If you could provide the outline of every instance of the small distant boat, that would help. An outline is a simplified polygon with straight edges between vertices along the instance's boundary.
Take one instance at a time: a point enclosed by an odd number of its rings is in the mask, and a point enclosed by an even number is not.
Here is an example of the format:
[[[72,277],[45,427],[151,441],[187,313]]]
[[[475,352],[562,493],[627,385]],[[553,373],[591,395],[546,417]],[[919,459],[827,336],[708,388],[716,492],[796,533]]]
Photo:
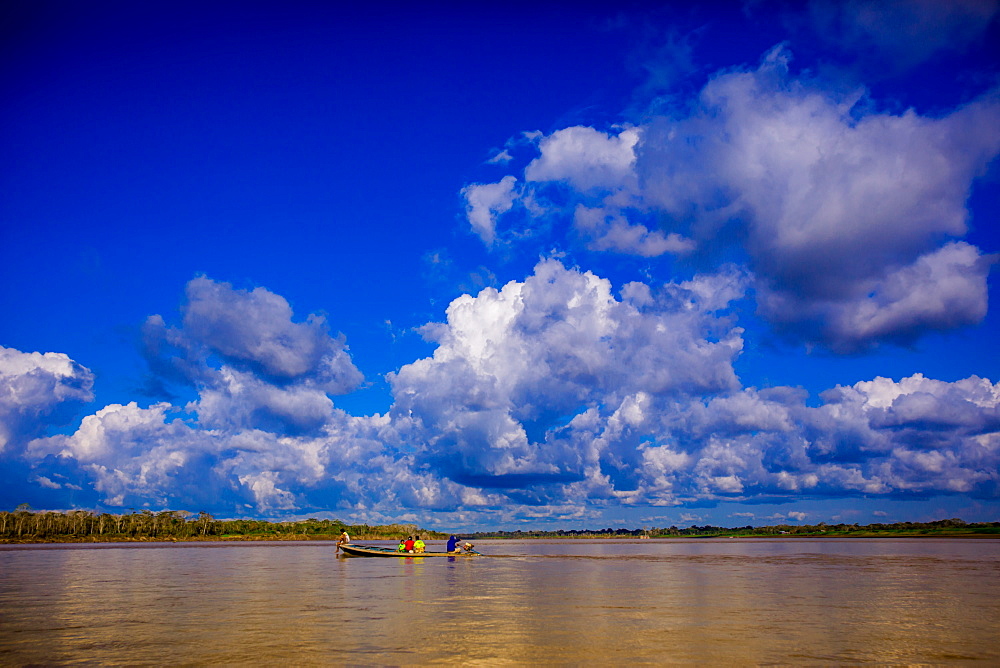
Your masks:
[[[352,556],[369,557],[396,557],[401,558],[424,557],[456,557],[483,556],[474,550],[464,550],[460,552],[425,552],[421,553],[407,552],[400,552],[394,548],[375,546],[371,546],[348,544],[342,544],[339,548],[347,554]]]

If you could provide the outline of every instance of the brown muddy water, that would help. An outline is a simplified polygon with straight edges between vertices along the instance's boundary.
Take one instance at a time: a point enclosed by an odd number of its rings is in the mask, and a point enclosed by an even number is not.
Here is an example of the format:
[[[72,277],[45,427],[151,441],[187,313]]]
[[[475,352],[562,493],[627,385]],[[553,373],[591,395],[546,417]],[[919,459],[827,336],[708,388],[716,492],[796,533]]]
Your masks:
[[[1000,539],[751,539],[653,540],[479,541],[484,558],[426,559],[336,558],[332,543],[224,543],[0,546],[0,665],[235,665],[401,665],[422,663],[512,665],[601,663],[732,665],[787,664],[1000,664]]]

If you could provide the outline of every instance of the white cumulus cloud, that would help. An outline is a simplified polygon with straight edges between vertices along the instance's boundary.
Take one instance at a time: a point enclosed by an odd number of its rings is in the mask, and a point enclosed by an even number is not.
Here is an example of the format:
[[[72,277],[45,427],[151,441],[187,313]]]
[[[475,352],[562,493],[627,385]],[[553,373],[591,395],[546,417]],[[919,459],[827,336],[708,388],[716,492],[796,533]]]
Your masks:
[[[525,168],[521,201],[530,201],[549,218],[561,214],[589,250],[653,257],[664,255],[730,256],[735,248],[754,277],[761,315],[782,333],[841,352],[856,352],[886,342],[909,343],[928,331],[947,330],[981,322],[987,307],[986,277],[993,259],[962,239],[969,230],[967,200],[974,182],[1000,152],[1000,89],[991,90],[949,113],[931,117],[907,110],[900,113],[879,111],[862,89],[845,90],[839,85],[791,73],[791,54],[780,45],[765,55],[758,67],[723,71],[713,76],[689,105],[647,116],[642,124],[614,134],[579,125],[556,131],[538,141],[538,156]]]
[[[305,322],[294,323],[292,309],[284,298],[261,287],[249,291],[237,289],[228,284],[199,276],[188,283],[186,292],[187,300],[183,312],[183,333],[192,345],[204,347],[235,364],[243,366],[263,376],[279,381],[308,378],[312,383],[332,393],[343,393],[354,389],[360,380],[360,374],[349,359],[344,342],[329,335],[323,316],[309,315]]]
[[[190,405],[205,426],[216,428],[265,428],[280,433],[298,434],[319,429],[332,415],[333,404],[328,395],[346,394],[356,388],[364,378],[351,359],[343,337],[330,336],[325,318],[312,314],[303,322],[294,322],[292,309],[285,298],[259,287],[251,291],[235,289],[230,285],[199,276],[188,283],[181,327],[169,327],[161,316],[150,316],[143,327],[145,350],[153,373],[167,379],[191,384],[198,388],[201,398]]]
[[[68,407],[91,400],[94,377],[91,371],[61,353],[28,353],[0,346],[0,453],[10,449],[19,449],[28,440],[42,433],[49,425],[61,423],[67,416],[63,411]]]
[[[639,140],[639,129],[627,128],[616,135],[602,132],[590,127],[575,126],[559,130],[541,139],[539,146],[540,155],[527,166],[524,174],[526,181],[563,181],[580,191],[599,190],[610,190],[627,187],[635,180],[634,166],[636,158],[634,150]]]
[[[577,445],[555,438],[562,424],[574,424],[599,407],[616,407],[627,397],[639,392],[660,396],[727,390],[738,385],[731,363],[742,347],[740,331],[712,313],[720,304],[702,299],[696,286],[669,285],[655,292],[640,284],[629,284],[620,300],[613,295],[610,282],[591,273],[568,269],[556,260],[544,260],[526,280],[457,299],[449,306],[447,323],[432,329],[439,346],[432,357],[419,360],[389,376],[395,398],[394,413],[410,416],[425,430],[423,455],[448,471],[450,476],[474,484],[518,487],[530,480],[557,480],[586,476],[585,463]],[[725,278],[735,286],[731,294],[739,296],[741,276],[734,274]]]
[[[534,516],[584,517],[595,508],[616,505],[670,506],[765,497],[785,500],[863,495],[886,497],[959,493],[985,498],[1000,497],[1000,384],[976,376],[949,383],[918,374],[897,380],[880,377],[828,390],[814,406],[803,389],[742,387],[732,367],[742,348],[742,331],[728,315],[732,302],[743,297],[748,277],[736,267],[664,286],[630,282],[616,291],[608,279],[546,259],[524,280],[454,299],[444,322],[425,328],[437,346],[432,356],[410,363],[388,377],[395,402],[387,415],[355,417],[335,408],[320,387],[295,380],[281,384],[265,373],[194,360],[210,371],[199,387],[199,399],[187,406],[112,404],[83,419],[75,433],[32,439],[24,450],[27,462],[42,465],[32,478],[39,487],[75,489],[86,483],[108,506],[207,509],[234,514],[280,515],[309,509],[342,510],[364,518],[398,517],[401,512],[457,514],[465,519]],[[7,353],[6,375],[19,378],[46,368],[43,378],[89,379],[89,373],[65,357]],[[68,382],[64,397],[83,399],[87,391]]]

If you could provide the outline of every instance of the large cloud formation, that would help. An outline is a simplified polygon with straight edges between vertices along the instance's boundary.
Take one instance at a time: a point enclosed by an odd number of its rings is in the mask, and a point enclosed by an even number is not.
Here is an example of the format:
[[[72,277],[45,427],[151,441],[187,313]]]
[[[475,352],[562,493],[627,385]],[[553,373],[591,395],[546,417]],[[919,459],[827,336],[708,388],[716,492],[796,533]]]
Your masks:
[[[36,439],[29,444],[27,455],[36,461],[55,459],[75,463],[108,505],[132,506],[224,508],[231,512],[275,513],[313,505],[305,496],[313,488],[345,488],[351,476],[339,476],[336,471],[355,470],[380,449],[368,436],[372,419],[352,418],[334,407],[331,397],[351,391],[363,380],[348,353],[343,337],[331,337],[324,318],[314,315],[296,323],[287,300],[265,289],[243,290],[201,276],[188,282],[180,327],[170,327],[159,314],[148,318],[143,329],[145,353],[157,385],[182,383],[196,389],[198,398],[182,407],[163,402],[143,408],[136,403],[110,405],[85,418],[75,433]]]
[[[146,355],[154,372],[166,378],[195,385],[202,391],[199,401],[191,406],[204,426],[227,428],[256,427],[299,433],[315,431],[333,417],[333,404],[328,395],[344,394],[355,389],[364,378],[351,361],[343,338],[331,337],[323,316],[310,315],[305,322],[292,322],[292,309],[284,298],[260,287],[248,292],[201,276],[188,283],[181,328],[169,328],[158,314],[147,319],[143,330]]]
[[[994,259],[961,239],[969,229],[966,202],[974,180],[1000,152],[1000,92],[993,90],[941,118],[924,117],[911,110],[898,114],[877,111],[861,90],[846,91],[790,75],[788,50],[779,47],[766,54],[757,69],[720,72],[707,83],[693,104],[608,133],[582,126],[558,130],[537,140],[537,156],[525,167],[519,196],[492,210],[490,240],[504,237],[503,219],[529,226],[546,216],[570,217],[576,234],[590,249],[646,256],[699,253],[702,257],[739,246],[754,277],[759,312],[778,330],[805,341],[821,343],[838,352],[857,352],[882,342],[909,343],[928,331],[949,329],[982,321],[987,307],[986,276]]]
[[[777,46],[755,66],[718,71],[686,102],[664,96],[630,121],[602,128],[579,125],[523,134],[490,162],[504,173],[462,189],[469,227],[491,250],[542,239],[546,247],[679,260],[663,264],[686,274],[619,284],[547,251],[528,276],[452,300],[442,319],[420,329],[435,351],[387,375],[393,402],[385,414],[351,416],[334,403],[364,381],[345,342],[319,314],[297,319],[287,299],[262,287],[245,290],[201,276],[188,282],[179,320],[151,315],[141,329],[153,403],[112,403],[86,416],[70,434],[52,431],[92,396],[93,373],[65,355],[0,349],[0,463],[8,477],[46,489],[81,490],[108,508],[192,509],[232,516],[285,517],[326,512],[356,521],[411,521],[448,526],[486,525],[512,518],[598,518],[608,508],[687,507],[731,501],[755,502],[854,497],[906,499],[941,494],[1000,500],[1000,382],[974,376],[950,382],[924,377],[870,378],[810,395],[798,387],[747,387],[735,372],[748,335],[738,318],[749,300],[775,332],[840,353],[855,353],[982,321],[987,307],[987,276],[994,258],[969,242],[968,197],[1000,151],[1000,89],[989,90],[946,112],[885,111],[864,90],[793,72],[789,49]],[[998,14],[997,3],[866,2],[811,2],[809,16],[798,16],[843,49],[880,49],[889,68],[903,68],[974,41]]]
[[[737,272],[702,277],[655,291],[643,283],[628,283],[616,300],[606,279],[545,260],[527,280],[454,301],[448,310],[448,321],[428,332],[440,344],[433,357],[414,362],[392,377],[396,416],[418,424],[418,460],[464,484],[502,490],[522,503],[569,505],[612,501],[669,505],[701,500],[797,494],[828,495],[964,492],[996,497],[1000,460],[1000,386],[975,377],[951,384],[915,376],[896,383],[883,378],[825,392],[823,406],[808,407],[804,391],[788,388],[742,389],[731,368],[742,347],[741,331],[724,316],[729,302],[742,296],[744,280]]]
[[[1000,498],[1000,384],[976,377],[948,383],[916,375],[898,380],[879,378],[829,389],[815,406],[801,389],[743,387],[733,370],[745,336],[731,314],[747,287],[747,276],[735,268],[656,286],[634,281],[616,288],[606,278],[545,258],[526,279],[455,299],[444,322],[426,325],[422,333],[437,344],[433,355],[406,365],[389,377],[395,403],[386,415],[352,416],[329,405],[327,393],[345,386],[328,378],[351,376],[349,361],[332,376],[327,366],[347,349],[310,322],[295,324],[284,300],[265,290],[246,292],[198,278],[189,293],[211,296],[207,305],[185,306],[183,326],[171,329],[152,317],[151,331],[174,347],[176,366],[161,347],[151,361],[170,375],[181,369],[197,381],[198,399],[184,406],[112,404],[85,418],[74,433],[35,438],[15,456],[44,471],[60,463],[64,484],[92,489],[109,507],[196,508],[229,515],[284,516],[325,511],[359,519],[481,523],[517,516],[580,518],[610,506],[678,506],[719,502],[859,496],[903,498],[916,495],[957,493],[991,499]],[[29,387],[43,377],[68,400],[87,399],[90,374],[64,356],[28,355],[6,350],[5,381],[11,387]],[[213,322],[229,323],[264,302],[283,308],[261,308],[246,323],[261,333],[256,344],[195,322],[205,307]],[[40,434],[48,404],[35,402],[42,409],[12,422],[21,434]],[[298,333],[268,344],[266,334],[279,331]]]
[[[91,401],[94,376],[90,370],[78,364],[62,353],[27,353],[0,346],[0,452],[20,450],[28,440],[43,433],[47,426],[61,423],[72,415],[66,411],[78,403]]]
[[[394,413],[416,419],[425,435],[421,454],[452,479],[488,487],[520,486],[524,482],[562,481],[583,478],[586,467],[580,452],[555,438],[559,427],[590,407],[616,404],[639,391],[658,396],[720,392],[738,385],[731,363],[742,348],[741,331],[713,314],[742,293],[741,277],[734,275],[701,278],[655,292],[640,282],[624,286],[621,301],[613,296],[610,282],[589,272],[571,271],[555,260],[542,261],[529,279],[454,300],[447,310],[448,322],[425,330],[439,345],[433,356],[408,365],[389,377],[395,398]]]

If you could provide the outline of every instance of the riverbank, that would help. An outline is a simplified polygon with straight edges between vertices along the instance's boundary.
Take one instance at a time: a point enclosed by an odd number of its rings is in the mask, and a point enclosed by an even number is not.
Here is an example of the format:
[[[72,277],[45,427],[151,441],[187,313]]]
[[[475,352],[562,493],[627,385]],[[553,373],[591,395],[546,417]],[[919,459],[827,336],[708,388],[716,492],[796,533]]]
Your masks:
[[[224,535],[217,536],[161,537],[139,536],[135,537],[117,536],[76,536],[0,538],[0,545],[12,544],[73,543],[81,544],[104,543],[253,542],[303,542],[320,541],[335,542],[339,535]],[[825,538],[903,538],[1000,539],[1000,530],[987,531],[983,530],[942,530],[934,531],[893,532],[889,531],[827,532],[764,535],[735,533],[729,534],[666,536],[657,536],[650,539],[664,541],[718,538],[751,540],[758,539],[783,539],[791,540]],[[571,541],[594,540],[638,540],[635,536],[580,535],[570,536],[538,535],[503,536],[462,534],[475,540],[560,540]],[[383,535],[357,535],[352,540],[356,542],[379,540],[393,540]],[[429,540],[445,540],[448,534],[437,534],[432,536],[425,532],[424,536]]]
[[[169,542],[234,540],[238,541],[303,540],[336,540],[344,530],[358,540],[395,539],[410,535],[420,535],[425,538],[440,539],[449,536],[408,524],[373,525],[348,523],[340,520],[310,518],[305,520],[273,521],[249,519],[216,519],[206,512],[196,514],[185,511],[137,512],[119,515],[78,510],[65,512],[51,511],[34,511],[23,505],[13,512],[0,512],[0,542],[15,543],[59,542]]]
[[[969,523],[957,518],[927,522],[874,523],[867,525],[849,524],[783,525],[730,527],[704,526],[634,529],[593,529],[585,530],[476,532],[467,535],[474,539],[526,539],[573,538],[596,539],[619,538],[653,539],[744,538],[777,538],[819,537],[830,538],[955,537],[1000,537],[1000,522]]]
[[[123,536],[64,536],[44,537],[26,536],[19,538],[0,538],[0,544],[73,543],[122,543],[207,542],[286,541],[292,542],[313,541],[336,541],[339,535],[234,535],[232,536],[192,536],[186,537],[140,536],[133,537]],[[379,540],[385,537],[370,537],[358,536],[355,540]]]

